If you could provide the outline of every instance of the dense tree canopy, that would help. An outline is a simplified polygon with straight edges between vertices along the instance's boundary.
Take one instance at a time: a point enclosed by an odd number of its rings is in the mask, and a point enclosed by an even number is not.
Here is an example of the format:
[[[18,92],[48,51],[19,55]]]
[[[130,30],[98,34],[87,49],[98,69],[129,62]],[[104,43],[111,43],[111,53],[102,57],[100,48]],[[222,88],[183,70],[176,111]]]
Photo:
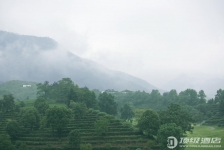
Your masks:
[[[40,118],[39,114],[37,110],[33,108],[27,108],[25,109],[21,109],[20,114],[20,122],[23,126],[31,129],[32,131],[34,127],[39,128],[40,124]]]
[[[74,103],[70,103],[72,104],[72,108],[74,112],[75,118],[83,118],[83,117],[86,113],[87,112],[87,108],[85,104],[83,103],[78,102],[76,103],[72,102]]]
[[[138,126],[139,128],[142,132],[146,132],[149,137],[151,136],[152,137],[153,135],[157,135],[157,132],[159,128],[160,122],[159,117],[155,111],[151,110],[146,110],[142,115],[139,120],[138,122]]]
[[[100,110],[107,113],[112,115],[116,115],[117,113],[117,104],[114,100],[114,96],[112,96],[112,95],[105,92],[101,94],[100,93],[98,100],[99,98],[99,104]]]
[[[1,98],[0,101],[0,110],[4,112],[6,112],[14,110],[15,107],[14,98],[12,95],[13,94],[8,94],[10,95],[4,95],[2,100]]]
[[[80,131],[78,130],[74,130],[70,131],[70,132],[68,136],[69,138],[69,144],[72,149],[78,149],[80,146],[81,140]]]
[[[8,135],[0,135],[0,146],[1,150],[15,150],[17,149],[13,146],[15,145],[12,145],[10,138]]]
[[[168,137],[172,136],[179,140],[181,136],[182,138],[183,136],[183,131],[181,127],[176,125],[175,123],[168,123],[170,124],[165,124],[161,125],[158,131],[157,139],[159,143],[161,146],[162,147],[166,149],[168,149],[167,147],[167,143]],[[181,148],[177,146],[175,149],[177,149],[177,150]]]
[[[97,134],[102,135],[106,135],[108,133],[109,129],[109,125],[110,125],[109,121],[105,118],[101,118],[95,122],[94,125],[95,130]]]
[[[182,109],[180,105],[175,104],[171,104],[168,108],[167,110],[159,112],[159,115],[161,120],[161,124],[175,123],[176,125],[181,127],[185,133],[187,131],[192,131],[193,128],[192,128],[191,124],[193,121],[192,117],[186,112]]]
[[[71,117],[71,112],[70,110],[63,107],[58,107],[54,106],[56,107],[51,108],[46,111],[46,124],[50,126],[52,128],[53,132],[56,130],[58,134],[58,136],[60,136],[63,129],[66,128],[69,122],[69,120]]]
[[[57,82],[54,82],[54,83],[50,85],[48,81],[45,81],[42,85],[42,83],[37,84],[37,88],[38,90],[37,94],[38,98],[51,99],[56,100],[57,102],[61,102],[65,103],[69,108],[70,102],[80,102],[85,103],[88,108],[97,108],[97,102],[96,97],[94,92],[89,90],[87,87],[81,88],[79,88],[77,84],[76,86],[70,78],[63,78]]]
[[[224,90],[221,89],[217,91],[217,94],[215,98],[217,99],[215,100],[219,102],[219,103],[218,107],[220,115],[224,116]]]
[[[11,121],[9,121],[6,125],[5,129],[6,131],[10,136],[12,140],[15,140],[19,137],[20,133],[20,127],[18,123],[16,122],[18,121],[13,120]]]
[[[134,117],[134,113],[129,103],[127,103],[121,108],[120,113],[121,111],[121,118],[125,120],[131,120],[132,117]]]
[[[50,94],[51,90],[50,92],[50,86],[48,81],[46,81],[42,84],[43,83],[38,83],[37,86],[37,91],[38,89],[37,93],[37,97],[41,97],[46,99],[49,98],[50,98]]]
[[[46,111],[49,107],[49,104],[45,101],[47,100],[43,98],[39,98],[37,99],[36,99],[34,103],[34,107],[38,110],[40,114],[44,115]]]

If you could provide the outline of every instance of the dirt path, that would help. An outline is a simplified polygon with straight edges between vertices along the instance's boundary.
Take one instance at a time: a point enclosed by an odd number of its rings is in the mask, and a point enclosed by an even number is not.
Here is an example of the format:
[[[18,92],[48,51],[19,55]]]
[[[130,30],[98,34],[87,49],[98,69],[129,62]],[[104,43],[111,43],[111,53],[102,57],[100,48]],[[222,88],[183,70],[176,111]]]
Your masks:
[[[214,127],[210,127],[210,130],[214,130],[215,128]]]
[[[199,124],[196,126],[200,126],[205,123],[205,120],[203,121]]]

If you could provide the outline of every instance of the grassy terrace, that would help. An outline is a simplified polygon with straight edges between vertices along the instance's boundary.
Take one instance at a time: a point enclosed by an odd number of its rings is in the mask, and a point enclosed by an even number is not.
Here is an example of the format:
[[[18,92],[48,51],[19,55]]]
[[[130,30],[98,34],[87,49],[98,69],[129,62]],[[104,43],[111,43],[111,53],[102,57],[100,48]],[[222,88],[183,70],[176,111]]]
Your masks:
[[[62,149],[64,145],[68,144],[68,133],[73,129],[79,129],[81,133],[81,143],[85,144],[90,143],[95,150],[100,149],[104,150],[108,145],[113,149],[120,149],[120,147],[128,147],[131,149],[135,149],[144,147],[147,143],[148,140],[137,131],[130,127],[126,126],[122,120],[117,119],[113,116],[107,115],[101,112],[93,110],[89,110],[83,118],[79,119],[72,118],[66,130],[64,130],[60,138],[53,134],[50,128],[45,128],[41,130],[40,129],[36,129],[30,132],[22,131],[22,136],[15,143],[25,142],[30,148],[35,148],[40,150],[43,149]],[[110,122],[109,130],[108,134],[103,136],[97,135],[94,129],[94,122],[101,117],[106,117]],[[18,113],[14,113],[0,114],[1,121],[0,119],[0,134],[5,133],[4,128],[8,120],[14,119],[18,121]],[[34,101],[30,100],[25,101],[27,107],[33,107],[33,102]],[[50,107],[56,106],[60,106],[65,107],[65,105],[52,103]]]

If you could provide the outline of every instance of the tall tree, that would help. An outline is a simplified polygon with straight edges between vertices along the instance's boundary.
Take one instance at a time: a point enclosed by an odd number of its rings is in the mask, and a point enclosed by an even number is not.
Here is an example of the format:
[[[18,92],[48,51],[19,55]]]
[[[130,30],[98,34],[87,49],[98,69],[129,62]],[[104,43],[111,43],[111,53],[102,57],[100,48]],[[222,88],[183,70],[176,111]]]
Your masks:
[[[157,132],[159,128],[160,122],[159,117],[155,111],[151,110],[146,110],[142,115],[139,120],[138,122],[138,126],[139,128],[142,132],[146,132],[148,136],[148,137],[152,137],[153,135],[157,135]]]
[[[7,135],[0,135],[0,146],[1,150],[16,150],[16,147],[15,149],[14,144],[13,146],[10,140],[10,137]]]
[[[56,91],[58,93],[54,93],[58,96],[56,97],[58,101],[65,102],[66,104],[66,100],[67,101],[70,90],[71,89],[75,89],[75,86],[73,81],[69,78],[62,78],[62,79],[58,81],[58,83]]]
[[[224,116],[224,99],[221,99],[219,105],[219,111],[220,115]]]
[[[80,88],[79,91],[78,96],[79,102],[82,102],[86,104],[87,108],[96,108],[97,100],[96,101],[96,96],[94,92],[89,90],[87,87],[83,87],[85,88]]]
[[[68,94],[66,102],[67,107],[69,107],[71,101],[78,102],[78,96],[75,90],[71,88]]]
[[[179,96],[180,104],[186,104],[192,106],[198,105],[200,103],[198,97],[197,92],[193,89],[187,89],[187,90],[180,92]]]
[[[110,125],[109,121],[105,118],[101,118],[99,119],[94,123],[94,127],[97,134],[102,135],[106,135],[108,133],[109,129],[109,125]]]
[[[80,135],[80,131],[78,130],[74,130],[70,131],[70,132],[68,136],[69,138],[69,144],[72,149],[79,149],[81,141]]]
[[[71,111],[69,109],[62,107],[58,107],[54,106],[54,107],[47,110],[46,113],[46,124],[48,125],[52,128],[53,132],[56,130],[58,134],[59,138],[61,134],[61,133],[67,126],[69,122],[69,120],[71,117]]]
[[[72,106],[72,110],[73,109],[75,116],[75,118],[83,118],[83,117],[86,113],[87,112],[87,108],[85,104],[83,103],[78,103],[80,102],[76,103]]]
[[[34,103],[34,107],[38,110],[40,114],[44,115],[46,111],[49,107],[49,105],[46,101],[46,99],[42,98],[37,98]]]
[[[183,134],[183,131],[181,127],[176,125],[175,123],[168,123],[170,124],[165,124],[161,125],[158,132],[157,139],[159,143],[164,149],[168,149],[167,146],[167,138],[171,136],[172,136],[179,140],[181,136],[182,138]],[[178,146],[174,149],[178,149],[177,150],[181,148]]]
[[[32,131],[34,127],[39,128],[40,124],[40,118],[39,114],[37,110],[33,108],[32,109],[26,108],[27,109],[22,109],[20,112],[20,121],[23,126],[31,129]]]
[[[46,99],[50,98],[50,92],[51,88],[48,81],[46,81],[42,84],[43,83],[38,83],[37,86],[37,97],[41,97]]]
[[[215,96],[215,104],[218,104],[219,103],[222,98],[223,100],[223,92],[224,90],[220,89],[218,91],[217,89],[217,94]]]
[[[127,103],[121,108],[120,113],[121,111],[121,118],[125,120],[131,120],[132,117],[134,117],[134,113],[132,109],[131,108],[130,104],[128,103]]]
[[[117,104],[114,100],[114,96],[105,92],[101,94],[100,93],[98,100],[99,98],[99,104],[100,110],[107,113],[112,115],[116,115],[117,113]]]
[[[2,100],[0,100],[0,106],[2,111],[5,112],[11,111],[15,108],[14,97],[13,98],[12,94],[8,94],[10,95],[4,95]]]
[[[175,123],[176,125],[181,127],[185,133],[187,131],[192,131],[193,127],[191,125],[194,120],[192,118],[189,114],[182,109],[180,105],[175,104],[171,104],[168,108],[167,110],[159,112],[159,115],[161,120],[161,124]]]
[[[14,120],[10,121],[6,124],[5,131],[6,129],[6,131],[10,136],[12,140],[15,140],[19,137],[20,133],[20,127],[18,123]]]
[[[206,102],[206,96],[203,90],[200,90],[198,94],[198,96],[200,104],[205,104]]]

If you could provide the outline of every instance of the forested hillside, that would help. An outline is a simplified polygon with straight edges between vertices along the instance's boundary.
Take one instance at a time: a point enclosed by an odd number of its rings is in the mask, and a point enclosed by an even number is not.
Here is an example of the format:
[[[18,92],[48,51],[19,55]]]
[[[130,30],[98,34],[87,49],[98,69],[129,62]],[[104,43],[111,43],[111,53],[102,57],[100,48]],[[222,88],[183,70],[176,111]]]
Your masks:
[[[4,97],[2,96],[8,94],[13,94],[13,95],[15,99],[16,100],[33,99],[37,98],[36,97],[37,89],[36,84],[38,84],[34,82],[22,81],[17,80],[13,80],[11,81],[5,82],[1,84],[0,85],[0,97]]]
[[[121,92],[110,90],[101,92],[97,90],[90,91],[87,87],[82,88],[77,85],[69,78],[64,78],[51,84],[47,81],[37,84],[37,98],[33,100],[15,101],[13,94],[6,94],[0,100],[0,147],[7,150],[29,150],[69,150],[73,149],[88,150],[102,150],[107,149],[122,150],[127,149],[134,150],[138,149],[149,150],[155,150],[159,149],[164,150],[167,148],[167,137],[172,135],[178,138],[183,137],[194,130],[194,124],[204,120],[204,124],[224,126],[224,90],[218,90],[215,99],[205,100],[206,96],[203,91],[196,92],[194,89],[188,89],[179,93],[174,90],[161,95],[158,90],[154,90],[150,93],[138,91],[134,92],[126,90]]]

